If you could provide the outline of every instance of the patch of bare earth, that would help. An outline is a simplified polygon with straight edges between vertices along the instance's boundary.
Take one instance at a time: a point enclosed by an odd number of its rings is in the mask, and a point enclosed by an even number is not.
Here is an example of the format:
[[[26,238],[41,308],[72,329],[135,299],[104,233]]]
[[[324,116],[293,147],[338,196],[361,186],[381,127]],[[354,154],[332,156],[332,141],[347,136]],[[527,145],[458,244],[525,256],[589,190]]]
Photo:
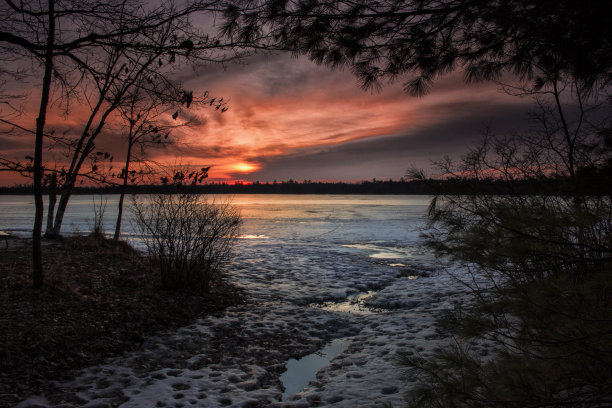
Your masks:
[[[43,247],[45,287],[36,291],[31,285],[31,249],[29,240],[11,239],[9,249],[0,249],[0,407],[9,407],[31,394],[40,392],[48,381],[68,378],[73,370],[100,363],[105,359],[139,347],[146,336],[185,325],[201,316],[217,312],[243,300],[237,290],[226,284],[218,284],[209,294],[168,292],[161,289],[156,275],[151,272],[146,260],[136,251],[124,243],[91,236],[79,236],[48,243]]]

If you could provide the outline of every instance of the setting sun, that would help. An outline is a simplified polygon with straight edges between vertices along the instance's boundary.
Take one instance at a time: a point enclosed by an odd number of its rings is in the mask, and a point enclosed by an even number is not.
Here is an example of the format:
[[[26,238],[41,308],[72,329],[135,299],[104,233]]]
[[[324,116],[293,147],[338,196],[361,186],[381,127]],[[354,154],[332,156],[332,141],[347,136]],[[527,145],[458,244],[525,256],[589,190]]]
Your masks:
[[[243,162],[233,165],[233,170],[237,172],[246,173],[252,172],[258,169],[259,168],[255,165],[248,163]]]

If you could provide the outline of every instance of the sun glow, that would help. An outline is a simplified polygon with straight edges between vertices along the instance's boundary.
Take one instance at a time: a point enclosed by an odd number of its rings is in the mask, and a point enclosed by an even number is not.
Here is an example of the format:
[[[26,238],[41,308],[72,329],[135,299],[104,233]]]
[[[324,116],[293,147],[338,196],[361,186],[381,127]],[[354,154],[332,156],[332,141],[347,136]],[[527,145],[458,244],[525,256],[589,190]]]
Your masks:
[[[233,168],[232,170],[236,172],[245,173],[249,173],[254,171],[258,169],[259,168],[255,165],[248,163],[242,162],[236,164],[232,166]]]

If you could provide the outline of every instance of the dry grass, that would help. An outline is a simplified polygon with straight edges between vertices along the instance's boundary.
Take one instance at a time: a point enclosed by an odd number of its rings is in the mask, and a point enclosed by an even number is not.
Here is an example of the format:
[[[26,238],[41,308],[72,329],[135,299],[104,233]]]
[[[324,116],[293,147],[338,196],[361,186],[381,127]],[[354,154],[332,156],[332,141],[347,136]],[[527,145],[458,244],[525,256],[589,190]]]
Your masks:
[[[161,289],[155,273],[150,273],[142,256],[124,243],[93,237],[72,237],[43,247],[46,285],[42,290],[32,290],[30,282],[31,261],[30,248],[26,240],[13,241],[10,248],[1,252],[0,269],[0,407],[9,407],[28,395],[44,388],[47,381],[64,378],[73,370],[101,362],[106,358],[138,347],[145,337],[161,330],[179,327],[205,314],[214,312],[241,301],[240,294],[229,285],[220,284],[209,294],[167,292]]]

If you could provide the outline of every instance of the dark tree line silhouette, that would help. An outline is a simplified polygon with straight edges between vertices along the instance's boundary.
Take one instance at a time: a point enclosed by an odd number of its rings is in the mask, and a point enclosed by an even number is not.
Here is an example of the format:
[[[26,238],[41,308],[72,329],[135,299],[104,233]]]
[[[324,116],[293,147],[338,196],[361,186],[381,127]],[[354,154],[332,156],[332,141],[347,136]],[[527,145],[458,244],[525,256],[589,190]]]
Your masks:
[[[511,181],[491,178],[483,179],[464,177],[451,177],[443,179],[429,178],[416,180],[386,181],[365,181],[352,183],[340,182],[294,181],[239,183],[226,183],[222,182],[193,185],[189,183],[178,186],[174,184],[136,184],[124,186],[108,186],[74,187],[73,194],[97,195],[104,194],[180,194],[186,193],[199,194],[350,194],[377,195],[432,195],[436,194],[453,195],[530,195],[534,194],[555,195],[565,195],[576,192],[573,182],[565,178],[517,179]],[[607,180],[610,175],[598,174],[580,174],[579,178],[580,194],[605,195],[611,193],[611,188]],[[29,195],[33,190],[32,186],[22,185],[11,187],[0,187],[0,194]],[[51,188],[45,187],[42,192],[47,194]]]

